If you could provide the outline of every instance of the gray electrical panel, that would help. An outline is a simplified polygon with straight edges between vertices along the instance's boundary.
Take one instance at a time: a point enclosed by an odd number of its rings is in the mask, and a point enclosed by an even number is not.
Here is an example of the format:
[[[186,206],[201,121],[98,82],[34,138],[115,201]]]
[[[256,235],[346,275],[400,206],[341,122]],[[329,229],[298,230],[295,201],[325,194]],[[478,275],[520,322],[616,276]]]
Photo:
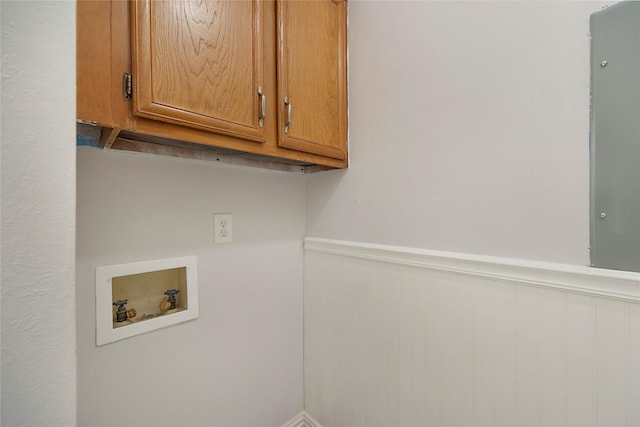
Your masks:
[[[592,109],[591,116],[591,262],[593,267],[632,271],[640,271],[640,1],[624,1],[591,15],[591,35],[592,39],[591,62]]]

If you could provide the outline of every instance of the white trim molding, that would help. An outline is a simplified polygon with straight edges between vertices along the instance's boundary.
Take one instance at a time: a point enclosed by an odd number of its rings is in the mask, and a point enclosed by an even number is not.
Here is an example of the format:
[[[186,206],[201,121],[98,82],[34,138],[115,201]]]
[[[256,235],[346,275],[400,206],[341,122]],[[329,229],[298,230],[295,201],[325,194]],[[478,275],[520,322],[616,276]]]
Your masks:
[[[284,425],[282,427],[323,427],[315,420],[305,411],[299,414]]]
[[[310,251],[407,266],[468,276],[484,278],[523,285],[547,288],[636,303],[640,303],[640,273],[601,269],[581,266],[486,256],[384,245],[308,237],[305,241],[305,251]]]

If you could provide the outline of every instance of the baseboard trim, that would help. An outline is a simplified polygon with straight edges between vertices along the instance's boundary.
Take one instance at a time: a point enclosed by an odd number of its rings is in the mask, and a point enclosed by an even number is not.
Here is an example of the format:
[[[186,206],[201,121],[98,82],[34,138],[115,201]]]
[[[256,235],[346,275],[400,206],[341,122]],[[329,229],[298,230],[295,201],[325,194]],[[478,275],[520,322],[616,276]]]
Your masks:
[[[305,241],[305,251],[344,256],[366,260],[403,265],[461,275],[485,278],[522,285],[546,288],[636,303],[640,303],[640,273],[626,272],[563,264],[559,264],[515,259],[426,250],[413,248],[354,242],[308,237]]]
[[[305,411],[299,414],[282,427],[323,427],[315,420]]]

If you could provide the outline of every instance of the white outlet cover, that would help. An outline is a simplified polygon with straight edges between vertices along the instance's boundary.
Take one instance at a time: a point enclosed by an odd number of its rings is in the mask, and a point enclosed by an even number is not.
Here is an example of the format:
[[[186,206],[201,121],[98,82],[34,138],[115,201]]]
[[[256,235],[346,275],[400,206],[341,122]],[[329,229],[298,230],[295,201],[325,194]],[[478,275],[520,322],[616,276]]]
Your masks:
[[[214,241],[216,244],[221,243],[229,243],[233,241],[232,214],[214,214]]]

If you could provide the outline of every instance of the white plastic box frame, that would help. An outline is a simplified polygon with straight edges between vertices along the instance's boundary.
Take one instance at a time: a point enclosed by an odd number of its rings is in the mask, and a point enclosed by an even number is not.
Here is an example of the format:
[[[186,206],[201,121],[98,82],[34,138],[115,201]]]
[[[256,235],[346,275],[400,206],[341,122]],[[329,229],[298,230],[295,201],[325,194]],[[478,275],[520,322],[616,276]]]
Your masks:
[[[98,267],[96,271],[96,345],[102,345],[165,327],[197,318],[199,314],[198,307],[197,264],[196,256],[180,257]],[[118,277],[173,269],[186,268],[186,294],[187,307],[177,312],[140,321],[120,327],[114,327],[113,316],[113,279]]]

